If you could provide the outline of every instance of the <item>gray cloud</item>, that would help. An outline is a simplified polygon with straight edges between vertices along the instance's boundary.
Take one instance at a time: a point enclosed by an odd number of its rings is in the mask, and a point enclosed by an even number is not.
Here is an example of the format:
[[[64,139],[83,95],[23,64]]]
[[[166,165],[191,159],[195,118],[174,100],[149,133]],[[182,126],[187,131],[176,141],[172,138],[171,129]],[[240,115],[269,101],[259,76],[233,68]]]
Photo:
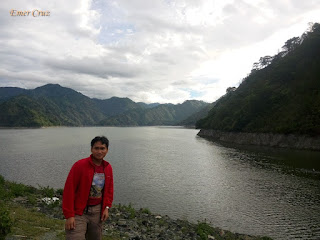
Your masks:
[[[103,1],[77,0],[38,1],[15,0],[2,2],[0,9],[0,86],[12,86],[32,88],[48,83],[56,83],[75,89],[90,97],[107,98],[114,96],[129,97],[136,101],[181,102],[191,97],[190,92],[201,92],[201,100],[213,101],[224,93],[226,88],[237,84],[251,69],[253,61],[266,54],[259,44],[268,40],[268,45],[280,48],[284,42],[275,42],[278,34],[282,41],[294,36],[287,34],[300,33],[308,27],[306,23],[301,27],[301,22],[310,21],[305,15],[320,9],[316,0],[304,1],[293,0],[283,1],[252,1],[248,0],[226,1],[188,0],[170,1],[154,0],[156,1],[136,0]],[[31,17],[12,17],[9,13],[12,8],[23,10],[41,9],[50,11],[50,17],[35,18]]]
[[[139,68],[130,66],[124,62],[118,62],[113,60],[106,57],[102,58],[93,58],[85,57],[79,61],[79,59],[71,58],[60,60],[62,59],[48,59],[45,64],[49,67],[54,69],[58,71],[60,70],[64,70],[68,71],[72,73],[81,74],[85,74],[94,76],[102,78],[116,77],[123,78],[132,78],[137,76],[141,71]]]

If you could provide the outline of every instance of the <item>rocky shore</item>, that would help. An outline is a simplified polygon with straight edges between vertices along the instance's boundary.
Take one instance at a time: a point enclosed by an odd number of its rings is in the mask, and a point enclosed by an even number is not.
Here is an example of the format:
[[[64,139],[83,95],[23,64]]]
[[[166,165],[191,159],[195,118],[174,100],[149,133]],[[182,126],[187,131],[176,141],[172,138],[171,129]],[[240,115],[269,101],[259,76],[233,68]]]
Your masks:
[[[224,240],[269,240],[272,238],[266,237],[261,237],[239,234],[213,227],[208,223],[204,222],[200,222],[196,224],[185,220],[175,219],[171,219],[170,217],[153,214],[146,208],[137,210],[130,205],[115,205],[110,210],[109,218],[105,223],[103,229],[103,239],[111,239],[115,240],[119,239],[128,240],[150,240],[154,239],[161,240],[205,240],[209,239]],[[39,212],[43,213],[48,217],[62,220],[63,216],[61,210],[61,196],[56,196],[53,202],[48,198],[38,198],[36,203],[30,204],[27,197],[18,197],[12,200],[14,203],[22,205],[27,208],[32,208]],[[60,230],[55,233],[46,233],[46,236],[52,236],[49,238],[40,238],[43,239],[63,239],[63,237],[57,238],[51,237],[63,234],[61,230]],[[22,239],[12,236],[7,238],[7,240]]]
[[[125,239],[138,240],[147,240],[151,239],[164,240],[179,239],[183,240],[212,239],[226,240],[230,239],[247,240],[266,240],[271,238],[265,237],[258,237],[235,233],[210,226],[210,224],[203,222],[195,224],[189,222],[185,220],[175,219],[177,220],[172,219],[167,216],[163,216],[152,214],[146,209],[134,210],[129,206],[117,206],[111,209],[110,221],[105,224],[105,235],[113,236],[118,234]]]
[[[270,147],[291,148],[296,149],[315,150],[320,151],[320,137],[313,137],[305,135],[284,134],[262,133],[256,133],[234,132],[225,132],[217,130],[207,129],[201,129],[197,135],[203,137],[211,139],[215,141],[219,141],[229,143],[233,143],[237,144],[246,145],[266,146]]]
[[[18,183],[7,181],[0,174],[0,239],[12,240],[31,239],[48,240],[65,239],[64,226],[65,221],[62,212],[61,203],[63,190],[39,186],[38,188]],[[103,240],[151,240],[155,239],[160,240],[206,240],[210,239],[223,240],[269,240],[272,238],[239,234],[213,227],[208,223],[204,222],[192,223],[186,220],[174,219],[167,216],[163,216],[151,213],[147,208],[135,209],[131,204],[126,205],[118,204],[109,209],[109,217],[103,226]]]

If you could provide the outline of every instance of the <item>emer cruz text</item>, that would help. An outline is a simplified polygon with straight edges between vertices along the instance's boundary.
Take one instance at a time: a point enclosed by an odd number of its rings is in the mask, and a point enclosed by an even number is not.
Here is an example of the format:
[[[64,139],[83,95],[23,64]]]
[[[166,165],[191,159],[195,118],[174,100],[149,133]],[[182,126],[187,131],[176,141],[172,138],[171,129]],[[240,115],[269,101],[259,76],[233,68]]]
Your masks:
[[[11,10],[10,11],[10,15],[13,16],[30,16],[35,17],[50,16],[50,11],[44,11],[36,9],[31,11],[22,11],[14,9],[13,9]]]

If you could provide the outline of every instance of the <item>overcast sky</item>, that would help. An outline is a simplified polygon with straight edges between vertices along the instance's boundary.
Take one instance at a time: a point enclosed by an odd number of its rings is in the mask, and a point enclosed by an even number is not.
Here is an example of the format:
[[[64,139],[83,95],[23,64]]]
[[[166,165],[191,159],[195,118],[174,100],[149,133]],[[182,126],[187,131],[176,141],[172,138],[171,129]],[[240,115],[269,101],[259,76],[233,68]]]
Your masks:
[[[50,83],[55,83],[72,88],[90,97],[105,99],[115,96],[120,97],[127,97],[137,102],[181,103],[189,99],[194,99],[212,102],[224,95],[227,87],[236,86],[250,72],[253,64],[262,56],[275,55],[289,38],[302,35],[309,27],[308,22],[319,22],[320,10],[320,0],[145,0],[1,0],[0,8],[0,87],[10,86],[31,89]],[[28,16],[17,16],[17,11],[10,15],[11,10],[22,11],[30,11]],[[51,16],[38,16],[40,11],[47,12]]]

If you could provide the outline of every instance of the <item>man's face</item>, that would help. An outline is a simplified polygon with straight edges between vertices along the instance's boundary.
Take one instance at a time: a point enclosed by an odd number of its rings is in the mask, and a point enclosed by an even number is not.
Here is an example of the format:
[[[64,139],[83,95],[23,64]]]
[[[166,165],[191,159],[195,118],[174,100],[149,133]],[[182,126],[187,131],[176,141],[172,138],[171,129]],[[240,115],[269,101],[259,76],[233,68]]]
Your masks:
[[[92,154],[93,158],[99,161],[103,160],[103,159],[106,155],[108,151],[108,150],[105,144],[103,144],[99,141],[95,143],[91,149]]]

